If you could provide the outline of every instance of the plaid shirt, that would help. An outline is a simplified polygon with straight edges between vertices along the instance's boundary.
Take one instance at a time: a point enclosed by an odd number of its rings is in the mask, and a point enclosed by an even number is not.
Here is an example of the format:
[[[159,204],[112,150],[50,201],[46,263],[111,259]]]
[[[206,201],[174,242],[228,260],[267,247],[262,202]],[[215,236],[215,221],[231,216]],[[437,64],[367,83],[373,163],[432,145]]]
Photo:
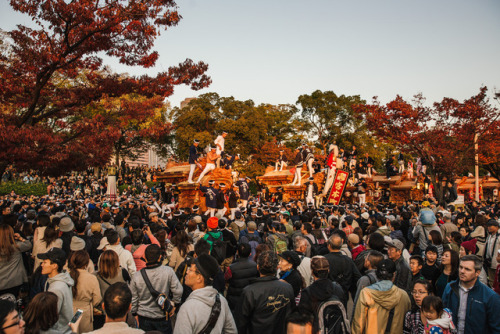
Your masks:
[[[405,317],[403,330],[403,334],[423,334],[424,332],[424,326],[421,320],[420,311],[421,310],[418,310],[414,311],[410,311],[406,313]]]

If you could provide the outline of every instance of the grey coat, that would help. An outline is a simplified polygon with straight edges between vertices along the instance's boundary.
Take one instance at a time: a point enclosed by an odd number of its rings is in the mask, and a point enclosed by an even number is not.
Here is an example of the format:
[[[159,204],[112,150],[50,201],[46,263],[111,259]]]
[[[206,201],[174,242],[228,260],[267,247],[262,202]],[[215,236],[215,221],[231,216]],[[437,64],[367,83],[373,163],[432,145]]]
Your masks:
[[[174,334],[188,334],[200,332],[208,322],[217,292],[213,287],[207,285],[207,287],[195,290],[189,296],[184,304],[182,305],[178,314],[174,330]],[[227,333],[225,334],[237,333],[235,322],[226,300],[222,295],[220,295],[221,309],[218,319],[211,333]]]
[[[18,286],[28,281],[26,271],[23,262],[22,257],[22,253],[30,250],[32,246],[31,242],[27,240],[23,242],[16,242],[19,249],[12,256],[9,260],[0,260],[0,290],[3,290]]]
[[[165,314],[159,307],[148,289],[140,271],[139,271],[134,274],[130,286],[132,293],[132,307],[131,312],[147,318],[156,319],[165,318]],[[168,296],[171,291],[173,296],[172,300],[176,303],[179,303],[181,299],[183,288],[174,272],[172,268],[167,266],[159,266],[145,269],[152,286],[155,290]]]
[[[66,333],[71,333],[69,323],[73,316],[73,297],[71,289],[75,282],[67,272],[63,272],[47,280],[44,290],[52,292],[57,295],[58,299],[58,304],[57,302],[59,318],[57,323],[45,333],[57,334]]]

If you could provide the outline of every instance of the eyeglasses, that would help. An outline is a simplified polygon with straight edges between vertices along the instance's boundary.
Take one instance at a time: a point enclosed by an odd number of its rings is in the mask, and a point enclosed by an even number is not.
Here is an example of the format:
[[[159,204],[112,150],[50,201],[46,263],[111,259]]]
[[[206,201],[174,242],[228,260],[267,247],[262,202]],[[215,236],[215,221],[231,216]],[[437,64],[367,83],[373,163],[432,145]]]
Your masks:
[[[195,269],[191,269],[191,267],[189,267],[188,266],[187,271],[191,271],[195,273],[196,274],[201,275],[201,273]]]
[[[424,295],[429,293],[426,291],[412,291],[412,294],[415,295]]]
[[[17,326],[20,326],[21,323],[23,319],[22,320],[22,315],[18,313],[16,317],[14,317],[20,319],[16,322],[8,326],[0,328],[3,332],[3,330]]]

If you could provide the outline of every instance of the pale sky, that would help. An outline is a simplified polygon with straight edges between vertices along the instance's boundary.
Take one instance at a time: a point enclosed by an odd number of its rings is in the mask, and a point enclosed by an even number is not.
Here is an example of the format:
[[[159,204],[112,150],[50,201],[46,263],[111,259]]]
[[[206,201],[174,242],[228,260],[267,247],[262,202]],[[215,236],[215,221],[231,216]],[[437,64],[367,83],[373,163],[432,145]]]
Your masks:
[[[125,67],[112,60],[106,60],[113,70],[136,75],[146,73],[152,75],[188,58],[198,61],[202,60],[209,64],[209,74],[214,82],[210,87],[200,91],[192,91],[186,87],[178,87],[169,99],[177,107],[182,99],[208,92],[216,92],[222,96],[232,96],[240,100],[252,99],[257,103],[294,104],[300,94],[309,94],[315,90],[333,90],[336,94],[359,95],[369,101],[376,95],[383,102],[388,102],[398,94],[408,99],[421,92],[430,103],[448,97],[462,100],[478,93],[480,86],[487,85],[491,93],[495,88],[500,92],[500,0],[311,0],[307,1],[285,0],[178,0],[179,11],[183,18],[177,26],[162,34],[156,41],[155,48],[161,55],[155,68],[146,69]],[[29,19],[12,11],[7,0],[2,0],[0,6],[0,29],[9,30],[17,24],[29,24]]]

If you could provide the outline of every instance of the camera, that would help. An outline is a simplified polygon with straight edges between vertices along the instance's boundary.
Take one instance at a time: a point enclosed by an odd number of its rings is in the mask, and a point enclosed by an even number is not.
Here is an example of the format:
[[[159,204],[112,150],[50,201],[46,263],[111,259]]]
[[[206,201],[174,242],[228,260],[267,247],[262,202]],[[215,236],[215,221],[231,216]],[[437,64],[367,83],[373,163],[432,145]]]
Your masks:
[[[156,300],[158,305],[162,310],[168,314],[172,311],[173,307],[173,306],[172,302],[168,299],[166,295],[162,294],[160,294]]]

